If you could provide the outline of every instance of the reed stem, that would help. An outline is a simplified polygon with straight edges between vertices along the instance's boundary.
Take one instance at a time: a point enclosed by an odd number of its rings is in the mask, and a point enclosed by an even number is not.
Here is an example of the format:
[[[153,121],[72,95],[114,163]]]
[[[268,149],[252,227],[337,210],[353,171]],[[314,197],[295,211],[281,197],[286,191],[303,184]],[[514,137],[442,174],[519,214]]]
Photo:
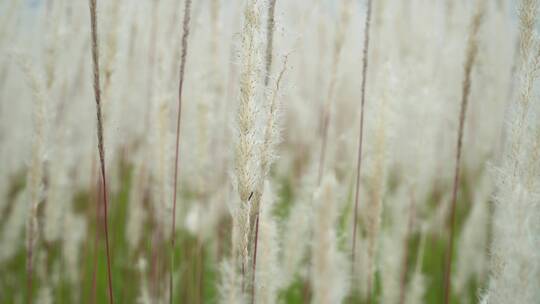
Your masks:
[[[170,286],[169,302],[173,304],[173,281],[174,259],[175,242],[176,218],[177,184],[179,167],[178,169],[179,159],[180,135],[182,104],[182,97],[184,78],[187,53],[187,45],[189,33],[190,14],[191,6],[191,0],[186,0],[184,10],[183,29],[181,49],[181,55],[178,98],[178,108],[176,132],[175,157],[173,188],[173,205],[172,214],[171,237],[171,255],[169,280]]]
[[[359,129],[359,140],[357,158],[356,178],[357,177],[355,188],[355,197],[354,216],[353,225],[352,248],[352,254],[351,273],[354,277],[355,267],[356,245],[357,222],[358,212],[359,192],[361,172],[362,147],[363,139],[364,117],[365,92],[367,80],[368,61],[369,49],[369,38],[372,7],[372,1],[368,0],[367,4],[367,8],[365,21],[364,36],[363,61],[362,72],[361,99],[361,103]]]
[[[114,303],[113,296],[111,265],[108,231],[108,197],[106,175],[105,159],[104,140],[103,121],[101,109],[101,100],[99,60],[98,35],[96,5],[97,0],[89,0],[90,9],[91,25],[92,54],[93,66],[93,85],[96,104],[98,147],[101,169],[101,180],[103,197],[104,217],[104,226],[106,245],[107,266],[109,299],[110,303]]]
[[[454,175],[449,223],[450,225],[450,233],[448,241],[444,277],[444,303],[449,304],[451,296],[451,269],[453,256],[455,225],[455,217],[460,178],[460,166],[462,151],[462,145],[467,106],[468,105],[471,85],[471,75],[472,69],[478,50],[478,43],[477,38],[483,14],[484,8],[483,1],[480,0],[480,6],[473,18],[470,34],[467,47],[466,60],[464,68],[464,74],[461,103],[460,108],[459,123],[456,150],[455,166]]]

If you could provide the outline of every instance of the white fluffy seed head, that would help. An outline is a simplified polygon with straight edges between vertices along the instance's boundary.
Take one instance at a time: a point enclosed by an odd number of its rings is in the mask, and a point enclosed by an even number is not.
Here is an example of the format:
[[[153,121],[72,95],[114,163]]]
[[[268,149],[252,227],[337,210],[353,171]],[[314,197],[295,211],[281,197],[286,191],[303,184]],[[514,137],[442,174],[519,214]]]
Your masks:
[[[313,225],[312,268],[312,274],[311,278],[313,289],[313,299],[312,303],[318,304],[341,303],[348,291],[348,286],[346,260],[344,254],[338,250],[337,241],[336,230],[338,211],[338,203],[336,197],[336,193],[337,182],[333,176],[327,174],[324,178],[320,187],[315,194],[315,209]]]
[[[537,17],[538,0],[523,0],[520,12],[520,50],[521,60],[518,73],[519,85],[519,93],[516,100],[511,104],[509,118],[510,128],[501,166],[495,171],[495,179],[497,187],[496,204],[493,221],[493,239],[491,247],[490,274],[488,287],[482,301],[491,304],[514,303],[534,303],[540,296],[540,255],[537,250],[540,246],[538,235],[540,231],[540,216],[538,186],[540,174],[540,166],[538,149],[540,140],[538,136],[537,113],[532,95],[534,86],[537,82],[540,54],[535,51],[535,45],[539,42],[532,35]]]
[[[26,231],[27,249],[30,254],[33,251],[39,235],[38,220],[38,207],[43,198],[44,191],[43,186],[44,147],[45,141],[45,92],[44,85],[25,58],[19,57],[20,65],[27,78],[29,86],[33,93],[35,101],[33,112],[33,131],[32,158],[30,163],[30,167],[28,171],[27,181],[29,192],[30,206],[26,226]],[[30,260],[26,262],[31,265],[32,261]]]
[[[261,142],[260,121],[262,89],[261,81],[262,47],[261,41],[262,37],[260,14],[260,1],[248,0],[244,12],[244,23],[242,33],[240,82],[240,90],[238,111],[236,119],[238,136],[235,149],[235,174],[238,191],[241,201],[246,203],[255,190],[256,186],[260,184],[260,148]]]

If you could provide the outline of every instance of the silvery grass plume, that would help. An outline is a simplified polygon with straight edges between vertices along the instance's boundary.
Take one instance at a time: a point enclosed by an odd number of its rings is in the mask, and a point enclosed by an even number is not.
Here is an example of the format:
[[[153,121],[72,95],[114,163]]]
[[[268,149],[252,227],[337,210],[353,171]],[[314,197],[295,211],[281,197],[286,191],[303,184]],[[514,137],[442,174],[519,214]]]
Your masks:
[[[281,83],[287,66],[287,56],[285,56],[283,67],[278,76],[275,82],[275,88],[267,95],[268,103],[266,106],[266,112],[267,116],[264,131],[261,153],[260,168],[261,172],[260,183],[267,178],[272,164],[276,157],[275,153],[276,147],[280,140],[279,138],[281,129],[280,121],[281,111],[281,101],[279,95]],[[258,242],[259,219],[260,201],[265,189],[264,184],[258,185],[254,195],[254,208],[252,217],[255,218],[254,246],[253,273],[252,282],[253,288],[252,292],[255,292],[256,257]],[[267,69],[271,68],[272,54],[271,46],[273,34],[267,35],[267,43],[270,47],[270,49],[267,48],[267,55],[266,59]],[[268,30],[273,31],[275,0],[270,5],[269,12],[272,24]],[[265,87],[269,84],[265,81]]]
[[[101,191],[103,195],[104,219],[104,227],[106,248],[107,266],[109,300],[111,304],[114,302],[113,297],[111,262],[109,246],[108,217],[108,200],[107,179],[104,140],[104,134],[102,110],[101,89],[100,77],[99,56],[98,31],[97,22],[97,0],[89,0],[90,23],[91,29],[91,44],[93,83],[93,87],[96,106],[96,124],[98,144],[98,152],[100,161]]]
[[[375,124],[374,145],[374,154],[372,173],[370,184],[370,194],[365,211],[366,231],[366,235],[368,243],[367,251],[369,262],[367,270],[368,274],[368,300],[370,299],[373,289],[376,270],[376,259],[378,252],[380,228],[381,224],[381,218],[383,211],[383,201],[386,190],[386,131],[386,120],[387,104],[389,101],[388,90],[385,90],[380,97],[380,110]]]
[[[260,167],[262,178],[266,178],[268,175],[272,164],[276,158],[276,147],[280,142],[282,106],[281,102],[280,93],[283,77],[287,67],[288,56],[285,56],[282,68],[275,82],[275,86],[269,94],[267,98],[268,102],[266,106],[266,114],[267,116],[264,128],[264,133],[261,151],[261,156]],[[262,183],[259,188],[265,188]],[[261,189],[257,192],[262,193]]]
[[[242,247],[233,249],[241,258],[239,266],[244,280],[250,276],[246,276],[251,249],[250,244],[254,229],[255,217],[258,208],[253,198],[262,177],[260,170],[261,139],[260,124],[261,101],[262,93],[260,81],[261,76],[262,52],[261,38],[262,34],[260,17],[261,1],[248,0],[244,9],[244,19],[241,48],[240,92],[238,110],[236,123],[238,136],[235,148],[235,183],[242,206],[236,209],[241,212],[249,212],[245,215],[238,215],[241,220],[236,224],[248,225],[243,227],[233,224],[233,226],[242,231],[241,242],[233,242],[233,246],[239,245]],[[233,218],[233,222],[238,220]]]
[[[484,0],[479,0],[471,22],[465,57],[463,80],[461,98],[457,139],[453,184],[451,202],[451,207],[449,217],[449,231],[448,244],[446,250],[446,259],[444,277],[444,304],[450,303],[452,283],[451,284],[452,274],[452,267],[454,246],[455,218],[458,192],[459,188],[461,160],[464,128],[472,81],[471,82],[472,69],[476,60],[478,49],[478,41],[479,31],[485,11],[486,4]]]
[[[348,281],[345,255],[339,251],[337,242],[336,229],[338,214],[338,204],[336,191],[337,187],[337,183],[335,179],[332,175],[326,175],[315,195],[315,207],[313,225],[313,234],[311,279],[313,288],[313,296],[312,303],[317,304],[322,304],[341,303],[348,292]]]
[[[172,304],[173,287],[172,274],[174,266],[173,263],[173,255],[175,244],[176,220],[176,207],[178,183],[180,140],[181,129],[182,107],[183,89],[185,78],[186,63],[188,50],[188,39],[190,32],[191,8],[191,0],[186,0],[184,3],[184,12],[182,24],[181,50],[180,57],[178,95],[178,104],[176,120],[176,139],[175,144],[174,177],[172,183],[173,190],[172,193],[172,210],[171,215],[172,219],[171,232],[171,256],[170,279],[170,300]]]
[[[369,40],[372,5],[372,0],[368,0],[366,10],[364,29],[364,33],[362,67],[362,81],[361,85],[360,108],[359,131],[359,137],[357,153],[355,191],[355,195],[353,221],[351,264],[352,269],[350,274],[354,277],[355,273],[356,243],[357,238],[358,210],[361,172],[363,139],[364,129],[364,110],[368,70],[369,48]]]
[[[260,1],[254,0],[248,0],[244,9],[244,21],[242,33],[241,54],[240,90],[239,103],[236,123],[237,123],[238,138],[235,149],[235,178],[240,200],[244,203],[248,203],[253,195],[256,187],[260,182],[261,175],[259,170],[260,162],[260,148],[259,115],[261,111],[261,89],[260,85],[261,65],[261,41],[260,10],[261,8]]]
[[[539,108],[533,96],[540,66],[540,55],[537,51],[539,40],[535,38],[534,29],[536,23],[539,4],[537,0],[523,0],[520,7],[519,62],[517,75],[519,83],[519,92],[515,100],[510,103],[508,116],[509,132],[502,160],[502,164],[495,172],[497,191],[493,223],[493,241],[491,245],[490,275],[488,287],[481,302],[487,304],[512,303],[535,303],[540,297],[540,255],[538,249],[540,245],[540,211],[538,203],[539,198],[540,162],[540,127],[538,123]]]
[[[30,203],[26,226],[27,256],[26,255],[27,278],[27,299],[30,304],[32,301],[33,277],[36,246],[38,242],[39,233],[38,220],[38,209],[44,195],[43,174],[43,169],[45,157],[45,152],[44,148],[45,142],[45,90],[42,82],[35,73],[29,63],[25,58],[19,58],[19,64],[26,76],[30,88],[34,96],[35,101],[33,111],[33,133],[32,156],[27,178],[28,190]]]
[[[287,57],[286,55],[283,65],[283,67],[275,83],[275,87],[267,97],[268,101],[266,112],[267,116],[264,128],[263,142],[261,146],[260,165],[260,176],[259,181],[262,182],[268,175],[272,164],[275,158],[275,146],[279,143],[280,127],[279,120],[281,112],[281,103],[278,96],[282,79],[285,72],[287,61]],[[254,206],[251,211],[252,212],[250,221],[255,225],[253,240],[253,255],[254,255],[252,267],[253,274],[251,283],[253,287],[252,292],[255,292],[255,279],[258,245],[259,217],[261,198],[264,192],[265,187],[261,182],[257,187],[254,193],[252,201]]]
[[[277,302],[278,289],[282,280],[278,280],[281,276],[281,270],[279,267],[279,246],[276,220],[274,219],[273,212],[275,198],[269,182],[266,180],[260,208],[260,220],[258,232],[258,241],[259,243],[257,253],[257,267],[255,273],[255,291],[254,302],[261,304],[272,304]]]
[[[184,3],[184,12],[182,24],[181,52],[180,57],[179,75],[178,96],[178,104],[176,124],[175,158],[174,163],[174,172],[172,198],[172,209],[171,216],[172,220],[170,241],[171,245],[170,252],[169,285],[169,303],[173,303],[174,289],[174,280],[173,276],[174,268],[174,256],[176,237],[176,207],[178,183],[180,140],[181,129],[182,107],[183,88],[188,48],[188,39],[190,31],[191,7],[191,0],[186,0]]]

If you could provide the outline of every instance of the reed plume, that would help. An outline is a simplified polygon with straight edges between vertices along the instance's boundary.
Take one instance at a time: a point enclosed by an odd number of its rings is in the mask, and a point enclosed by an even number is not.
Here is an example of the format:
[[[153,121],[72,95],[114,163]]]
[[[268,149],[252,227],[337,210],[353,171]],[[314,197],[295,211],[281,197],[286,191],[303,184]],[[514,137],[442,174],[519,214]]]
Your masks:
[[[101,183],[103,196],[104,218],[104,226],[106,245],[107,264],[108,282],[109,300],[111,304],[114,302],[113,295],[111,263],[109,244],[108,223],[108,196],[106,174],[104,140],[103,122],[101,104],[100,74],[99,61],[98,29],[97,24],[97,11],[96,13],[97,0],[89,0],[91,23],[91,43],[93,67],[93,86],[96,105],[97,126],[98,148],[100,161]]]
[[[332,175],[326,175],[321,185],[315,194],[314,228],[312,250],[312,269],[313,299],[312,303],[317,304],[342,303],[348,289],[348,285],[344,269],[346,261],[345,257],[339,250],[337,245],[336,224],[338,217],[337,201],[336,197],[337,183],[335,179]]]
[[[29,188],[29,212],[26,224],[26,244],[27,248],[26,257],[27,285],[27,303],[33,303],[33,297],[32,293],[33,289],[34,264],[36,247],[39,235],[38,210],[40,204],[43,198],[43,176],[45,133],[45,102],[44,87],[30,66],[29,62],[24,59],[20,59],[19,64],[26,76],[35,100],[34,106],[33,117],[34,128],[33,133],[32,156],[27,181]]]
[[[351,260],[351,273],[354,277],[355,268],[356,244],[357,222],[360,185],[361,171],[362,149],[363,138],[364,118],[365,90],[366,91],[367,76],[369,48],[369,33],[372,5],[372,0],[367,0],[367,6],[364,29],[364,39],[362,69],[362,77],[360,109],[359,136],[357,155],[356,180],[355,189],[355,199],[353,219],[352,247]]]
[[[493,239],[490,250],[490,268],[489,283],[481,302],[483,304],[524,303],[535,303],[540,297],[540,266],[538,252],[540,242],[537,236],[540,230],[540,211],[538,203],[538,193],[540,177],[540,129],[538,123],[538,105],[535,101],[533,92],[538,84],[538,71],[540,71],[540,53],[538,49],[539,40],[534,33],[538,15],[539,2],[535,0],[522,0],[519,12],[519,60],[517,70],[519,92],[514,100],[510,103],[508,119],[509,131],[503,154],[502,163],[494,172],[497,189],[493,222]]]
[[[272,163],[275,157],[274,154],[275,147],[278,143],[279,139],[280,127],[278,119],[280,114],[280,110],[281,104],[278,99],[279,91],[282,79],[286,69],[287,63],[287,57],[285,57],[282,69],[276,81],[275,87],[271,94],[269,107],[261,153],[261,157],[260,166],[261,174],[265,179],[269,172]],[[259,230],[259,217],[260,201],[263,196],[264,190],[263,186],[259,186],[255,194],[254,203],[255,207],[253,211],[254,212],[255,224],[254,247],[252,270],[252,292],[255,292],[255,279],[257,260],[258,232]],[[254,295],[252,295],[252,299],[255,299]]]
[[[237,122],[238,132],[238,141],[235,148],[235,174],[238,191],[240,199],[243,203],[248,203],[251,199],[254,193],[256,187],[260,184],[259,161],[260,146],[258,136],[257,124],[258,115],[260,111],[260,78],[261,47],[260,8],[259,1],[251,0],[247,2],[244,12],[244,24],[242,34],[242,45],[240,83],[240,102],[238,110]]]
[[[179,78],[178,99],[178,105],[176,129],[175,159],[174,164],[173,193],[172,219],[171,232],[171,248],[170,259],[169,288],[170,292],[169,297],[169,302],[173,304],[173,285],[174,258],[175,242],[176,220],[176,207],[178,183],[179,161],[180,134],[182,107],[182,98],[186,61],[188,46],[188,39],[190,28],[191,0],[185,0],[184,13],[182,26],[183,30],[181,44],[181,50]]]
[[[449,219],[450,231],[446,252],[446,258],[444,276],[444,303],[447,304],[450,302],[451,290],[451,270],[453,257],[455,224],[455,217],[460,177],[460,167],[462,151],[462,147],[464,128],[467,108],[471,87],[471,80],[472,70],[478,51],[478,34],[484,13],[485,9],[485,4],[483,0],[479,0],[479,5],[476,12],[473,16],[467,45],[466,56],[466,60],[464,65],[464,69],[462,89],[457,140],[455,159],[454,175]]]
[[[239,265],[241,267],[244,289],[249,281],[245,280],[250,253],[255,249],[249,245],[253,243],[257,210],[257,189],[261,184],[262,176],[260,168],[261,164],[260,124],[261,98],[261,88],[260,84],[262,55],[262,48],[260,12],[261,6],[259,1],[248,0],[244,9],[244,21],[242,33],[241,54],[240,89],[237,123],[238,138],[235,148],[235,181],[241,205],[238,209],[241,212],[249,212],[245,215],[241,215],[243,227],[238,227],[242,235],[243,242],[236,243],[241,244],[241,248],[235,248],[236,252],[242,253]]]
[[[386,113],[387,115],[388,90],[384,90],[382,94],[380,104],[380,108],[376,124],[374,148],[375,152],[373,167],[372,185],[370,191],[370,198],[367,202],[366,210],[365,225],[367,241],[368,269],[367,281],[368,295],[368,302],[371,303],[371,298],[373,291],[376,269],[376,260],[378,243],[381,227],[381,220],[384,206],[383,200],[386,189],[386,157],[387,145],[386,140],[387,134]],[[387,69],[386,74],[390,73]]]

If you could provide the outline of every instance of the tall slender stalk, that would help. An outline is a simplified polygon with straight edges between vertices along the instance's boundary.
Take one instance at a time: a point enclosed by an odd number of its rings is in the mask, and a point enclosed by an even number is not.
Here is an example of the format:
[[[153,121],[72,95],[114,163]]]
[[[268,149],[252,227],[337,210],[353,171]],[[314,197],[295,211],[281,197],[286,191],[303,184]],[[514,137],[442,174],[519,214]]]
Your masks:
[[[275,87],[272,93],[270,101],[270,106],[264,138],[263,148],[263,152],[261,156],[261,170],[264,177],[268,175],[272,161],[272,154],[274,149],[273,147],[277,144],[275,139],[278,132],[277,121],[280,103],[277,100],[277,96],[279,92],[283,76],[286,70],[288,57],[286,56],[284,60],[283,66],[276,81]],[[259,235],[260,203],[264,189],[264,184],[261,190],[258,190],[256,194],[256,209],[255,222],[254,249],[252,267],[252,286],[251,295],[252,303],[255,303],[255,279],[257,260],[258,239]]]
[[[91,25],[92,54],[93,66],[93,85],[96,104],[98,148],[101,168],[101,178],[103,195],[104,217],[104,225],[106,244],[107,266],[108,278],[109,300],[111,304],[113,303],[112,281],[111,268],[108,231],[108,197],[106,177],[103,125],[103,120],[101,110],[101,97],[99,71],[99,55],[97,25],[96,0],[89,0],[90,9]]]
[[[277,105],[276,98],[279,88],[281,79],[285,70],[286,62],[285,58],[285,63],[276,83],[276,88],[272,94],[264,137],[263,150],[261,154],[261,173],[263,177],[260,181],[263,184],[270,167],[274,142],[272,136],[275,131]],[[265,59],[265,65],[264,82],[265,88],[268,87],[269,83],[273,58],[273,40],[275,24],[275,12],[276,0],[268,0],[267,21],[267,25]],[[252,268],[252,277],[251,281],[252,287],[251,302],[255,303],[255,276],[257,260],[257,256],[259,223],[259,211],[260,207],[259,203],[262,196],[262,191],[265,186],[259,186],[259,188],[255,194],[255,228],[253,257]]]
[[[361,165],[363,136],[364,120],[365,91],[367,80],[368,59],[369,51],[369,39],[372,5],[372,0],[367,0],[367,8],[365,21],[364,36],[363,61],[362,74],[361,101],[359,131],[359,140],[357,158],[357,162],[356,175],[357,177],[355,189],[355,197],[354,216],[353,225],[352,248],[352,253],[351,274],[354,275],[355,268],[356,244],[357,221],[358,211],[359,191],[361,172]]]
[[[453,187],[451,200],[450,219],[450,232],[446,254],[446,260],[444,276],[444,303],[447,304],[450,302],[451,288],[451,270],[453,255],[455,224],[455,216],[457,200],[457,195],[459,188],[459,181],[460,165],[462,150],[462,144],[467,107],[469,99],[471,84],[471,76],[472,68],[478,52],[478,34],[484,11],[484,1],[480,0],[479,8],[473,17],[470,31],[470,35],[467,43],[466,60],[464,67],[464,74],[461,101],[457,142]]]
[[[191,0],[185,0],[182,41],[181,48],[181,56],[179,80],[178,103],[176,134],[175,155],[174,175],[173,184],[173,204],[172,215],[171,238],[171,255],[169,280],[170,286],[169,302],[173,303],[173,281],[174,259],[175,239],[176,211],[177,189],[179,153],[181,118],[182,106],[182,97],[187,51],[187,45],[189,33],[190,14],[191,6]]]

